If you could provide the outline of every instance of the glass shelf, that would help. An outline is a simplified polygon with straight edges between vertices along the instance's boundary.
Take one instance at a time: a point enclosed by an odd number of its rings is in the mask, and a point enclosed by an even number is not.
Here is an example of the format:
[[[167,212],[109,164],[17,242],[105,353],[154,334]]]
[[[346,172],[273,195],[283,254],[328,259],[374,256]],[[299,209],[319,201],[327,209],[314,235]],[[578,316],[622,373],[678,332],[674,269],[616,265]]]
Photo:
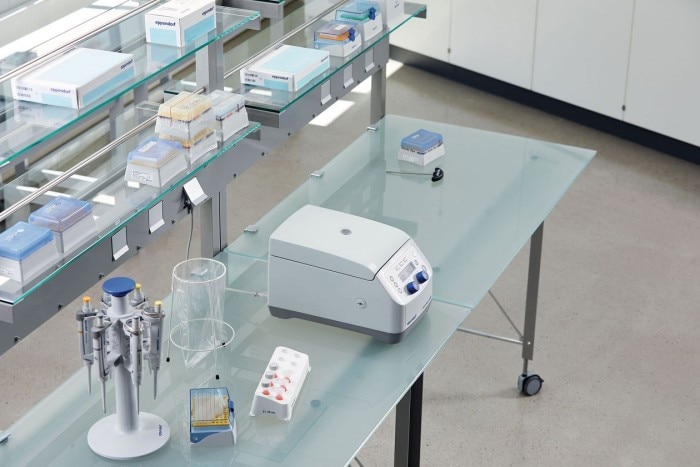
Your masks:
[[[52,190],[37,199],[34,205],[18,212],[6,221],[7,227],[19,221],[27,221],[31,209],[42,206],[57,196],[66,196],[91,202],[98,235],[89,239],[71,253],[62,257],[59,263],[29,283],[22,286],[16,282],[6,280],[0,284],[0,300],[14,304],[36,291],[46,282],[77,258],[87,253],[102,241],[112,236],[136,216],[153,206],[185,180],[192,177],[213,160],[224,154],[249,135],[259,130],[260,124],[251,122],[248,126],[200,158],[185,172],[177,176],[166,185],[160,188],[124,181],[128,152],[135,148],[145,139],[155,135],[152,126],[135,135],[103,157],[88,165]],[[0,196],[5,200],[7,207],[62,174],[62,169],[75,165],[74,159],[82,156],[69,142],[68,147],[57,150],[27,172],[1,188]],[[137,117],[142,120],[149,112],[131,110],[125,118],[125,123],[135,126]],[[104,146],[104,130],[96,127],[94,144],[97,149]],[[95,149],[87,147],[86,151],[91,152]]]
[[[313,80],[301,90],[294,92],[288,92],[246,85],[241,86],[239,73],[230,76],[225,84],[246,97],[246,106],[263,110],[278,112],[282,112],[317,86],[339,71],[343,69],[409,20],[423,13],[426,9],[426,5],[405,2],[405,17],[396,20],[388,27],[384,27],[381,32],[369,41],[363,43],[361,47],[350,56],[343,58],[330,56],[330,69]],[[266,35],[259,34],[247,40],[242,50],[235,48],[225,53],[225,62],[231,64],[239,64],[252,55],[261,51],[273,41],[280,38],[287,32],[315,17],[328,7],[328,1],[324,2],[313,2],[285,17],[278,25],[274,25]],[[314,32],[329,21],[335,19],[334,12],[314,22],[304,30],[294,35],[283,43],[303,47],[313,48]]]
[[[149,465],[334,466],[347,465],[416,379],[422,373],[471,310],[435,301],[428,312],[400,344],[387,345],[358,333],[297,319],[284,320],[270,316],[265,298],[235,290],[257,290],[266,287],[266,264],[224,254],[216,257],[227,265],[227,288],[224,316],[236,332],[234,341],[215,355],[219,365],[217,380],[209,356],[195,369],[185,370],[181,353],[172,348],[170,363],[163,354],[158,380],[158,398],[152,400],[153,380],[145,371],[140,392],[140,410],[164,417],[171,430],[171,438],[164,448],[146,457],[129,461],[129,465]],[[98,385],[94,374],[92,395],[87,393],[84,367],[8,429],[12,437],[0,450],[0,465],[114,465],[114,461],[101,458],[91,452],[86,439],[89,428],[103,416]],[[307,354],[312,368],[299,395],[290,422],[281,422],[274,418],[249,416],[252,399],[261,374],[274,350],[279,344]],[[189,445],[188,393],[191,387],[227,387],[234,402],[238,437],[235,446],[195,448]],[[107,412],[114,412],[114,378],[107,383]],[[170,298],[162,300],[167,314]]]
[[[258,233],[246,233],[227,247],[227,252],[265,261],[267,257],[269,236],[287,217],[306,204],[313,204],[358,215],[397,227],[413,237],[434,268],[434,299],[472,308],[478,304],[488,290],[594,156],[596,151],[445,124],[390,115],[379,122],[376,132],[368,131],[344,150],[320,171],[323,176],[311,178],[256,223]],[[401,139],[421,128],[443,134],[446,154],[425,167],[396,160]],[[433,183],[430,176],[436,166],[445,172],[443,181]],[[421,172],[427,176],[390,174],[386,171]]]
[[[105,25],[119,21],[125,15],[147,3],[130,0],[80,0],[68,2],[64,0],[30,0],[16,3],[11,8],[0,12],[0,76],[0,82],[4,75],[31,61],[49,54],[75,40]],[[157,3],[152,0],[153,6]]]
[[[210,44],[227,36],[240,29],[249,22],[258,18],[260,13],[225,7],[217,7],[217,30],[210,33],[181,48],[145,43],[144,12],[117,24],[105,31],[78,44],[77,47],[82,47],[123,52],[133,54],[135,59],[135,77],[128,83],[110,92],[94,104],[78,110],[12,100],[9,82],[1,83],[0,115],[4,115],[4,120],[0,124],[0,166],[24,154],[32,148],[98,111],[107,108],[107,104],[133,89],[152,80],[166,69],[192,58],[194,53]]]

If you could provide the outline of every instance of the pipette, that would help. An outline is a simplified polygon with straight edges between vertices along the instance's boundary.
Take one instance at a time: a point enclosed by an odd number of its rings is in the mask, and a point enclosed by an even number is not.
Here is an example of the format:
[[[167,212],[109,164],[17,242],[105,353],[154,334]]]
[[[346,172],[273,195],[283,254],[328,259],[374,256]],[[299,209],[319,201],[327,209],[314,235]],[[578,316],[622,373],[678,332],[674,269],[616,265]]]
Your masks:
[[[153,375],[153,397],[156,398],[157,392],[157,375],[160,367],[161,353],[161,344],[162,322],[165,315],[162,309],[162,301],[155,301],[155,308],[145,308],[142,313],[143,319],[148,325],[148,351],[144,357],[149,362],[149,370]]]
[[[79,349],[81,357],[84,361],[88,375],[88,389],[90,395],[91,393],[91,369],[94,359],[92,340],[90,331],[92,326],[92,322],[96,314],[96,310],[93,310],[90,305],[90,297],[86,296],[83,299],[83,305],[81,310],[76,313],[76,319],[79,324],[78,330],[79,336]]]
[[[95,318],[93,327],[91,328],[92,344],[95,359],[97,360],[97,364],[98,378],[101,384],[101,392],[103,413],[106,413],[106,381],[108,376],[106,370],[106,363],[105,359],[106,355],[106,349],[104,348],[105,332],[108,326],[104,321],[102,314],[97,314]]]

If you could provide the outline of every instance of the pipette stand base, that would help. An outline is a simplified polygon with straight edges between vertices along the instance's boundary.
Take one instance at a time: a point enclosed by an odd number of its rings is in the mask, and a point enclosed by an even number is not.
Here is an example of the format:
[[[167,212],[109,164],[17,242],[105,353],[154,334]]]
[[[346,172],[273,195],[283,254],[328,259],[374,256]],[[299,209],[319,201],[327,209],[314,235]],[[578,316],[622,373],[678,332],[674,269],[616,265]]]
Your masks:
[[[168,442],[170,435],[169,425],[162,418],[152,414],[141,412],[138,416],[138,426],[134,431],[126,432],[119,429],[117,414],[110,415],[96,422],[89,431],[87,439],[89,445],[93,452],[105,458],[118,460],[135,458],[147,455],[158,450]]]

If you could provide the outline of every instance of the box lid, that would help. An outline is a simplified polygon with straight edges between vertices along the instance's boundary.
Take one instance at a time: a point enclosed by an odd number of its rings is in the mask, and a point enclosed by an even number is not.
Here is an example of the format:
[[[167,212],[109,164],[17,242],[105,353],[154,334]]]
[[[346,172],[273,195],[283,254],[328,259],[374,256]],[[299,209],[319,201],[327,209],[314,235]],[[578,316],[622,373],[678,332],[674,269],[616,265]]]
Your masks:
[[[263,57],[257,62],[251,65],[250,69],[271,72],[278,72],[296,74],[311,69],[315,68],[315,66],[324,62],[324,59],[328,63],[330,54],[326,51],[295,46],[288,45],[284,44]]]
[[[361,21],[374,20],[379,12],[378,4],[367,1],[353,1],[345,4],[336,10],[336,19],[356,21]]]
[[[41,67],[37,71],[27,74],[34,79],[48,81],[62,84],[73,87],[79,87],[94,80],[113,68],[120,65],[124,71],[133,64],[133,55],[96,49],[82,48],[77,48]]]
[[[245,100],[243,96],[229,92],[219,90],[215,90],[208,95],[211,101],[216,119],[220,120],[226,117],[229,113],[238,111],[245,106]]]
[[[401,141],[401,148],[421,153],[425,153],[431,149],[438,146],[443,143],[443,138],[441,134],[420,129],[405,137]]]
[[[18,222],[0,235],[0,256],[14,260],[21,261],[34,252],[48,243],[53,241],[53,235],[52,231],[46,228],[29,224],[25,222]]]
[[[146,140],[134,150],[129,153],[128,158],[128,163],[149,167],[159,168],[165,165],[176,156],[185,154],[182,145],[176,141],[169,141],[155,137],[151,137]]]
[[[341,21],[336,21],[334,20],[324,25],[314,33],[315,40],[346,41],[354,41],[356,36],[356,31],[352,23]]]
[[[184,18],[207,5],[211,4],[213,9],[215,4],[215,0],[172,0],[155,8],[146,14],[150,15],[154,15],[177,19],[181,19]]]
[[[82,219],[91,214],[92,208],[90,202],[76,199],[59,197],[54,199],[33,213],[29,217],[29,223],[33,225],[44,227],[57,232],[62,232],[66,230]]]
[[[270,256],[278,257],[339,273],[371,281],[381,268],[410,238],[407,234],[396,228],[368,219],[312,205],[306,205],[293,214],[278,227],[270,236],[269,251]]]
[[[211,109],[212,105],[209,97],[204,95],[191,93],[186,91],[182,91],[159,106],[158,115],[160,117],[189,122],[199,117]]]

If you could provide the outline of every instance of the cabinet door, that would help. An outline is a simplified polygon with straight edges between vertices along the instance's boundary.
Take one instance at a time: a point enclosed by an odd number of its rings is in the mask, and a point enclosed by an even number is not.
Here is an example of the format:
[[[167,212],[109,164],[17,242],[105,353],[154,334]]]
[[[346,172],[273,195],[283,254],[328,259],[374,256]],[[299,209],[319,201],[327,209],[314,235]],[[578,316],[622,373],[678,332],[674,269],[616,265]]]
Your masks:
[[[390,35],[391,44],[444,62],[448,61],[450,13],[450,6],[451,0],[420,0],[419,3],[427,5],[427,19],[417,18],[407,22]]]
[[[695,145],[700,145],[700,2],[696,0],[636,0],[627,90],[625,121]]]
[[[634,0],[539,0],[532,90],[566,102],[616,118],[622,119]]]
[[[450,63],[497,79],[529,89],[531,84],[533,51],[537,0],[460,0],[452,2],[450,54]]]

